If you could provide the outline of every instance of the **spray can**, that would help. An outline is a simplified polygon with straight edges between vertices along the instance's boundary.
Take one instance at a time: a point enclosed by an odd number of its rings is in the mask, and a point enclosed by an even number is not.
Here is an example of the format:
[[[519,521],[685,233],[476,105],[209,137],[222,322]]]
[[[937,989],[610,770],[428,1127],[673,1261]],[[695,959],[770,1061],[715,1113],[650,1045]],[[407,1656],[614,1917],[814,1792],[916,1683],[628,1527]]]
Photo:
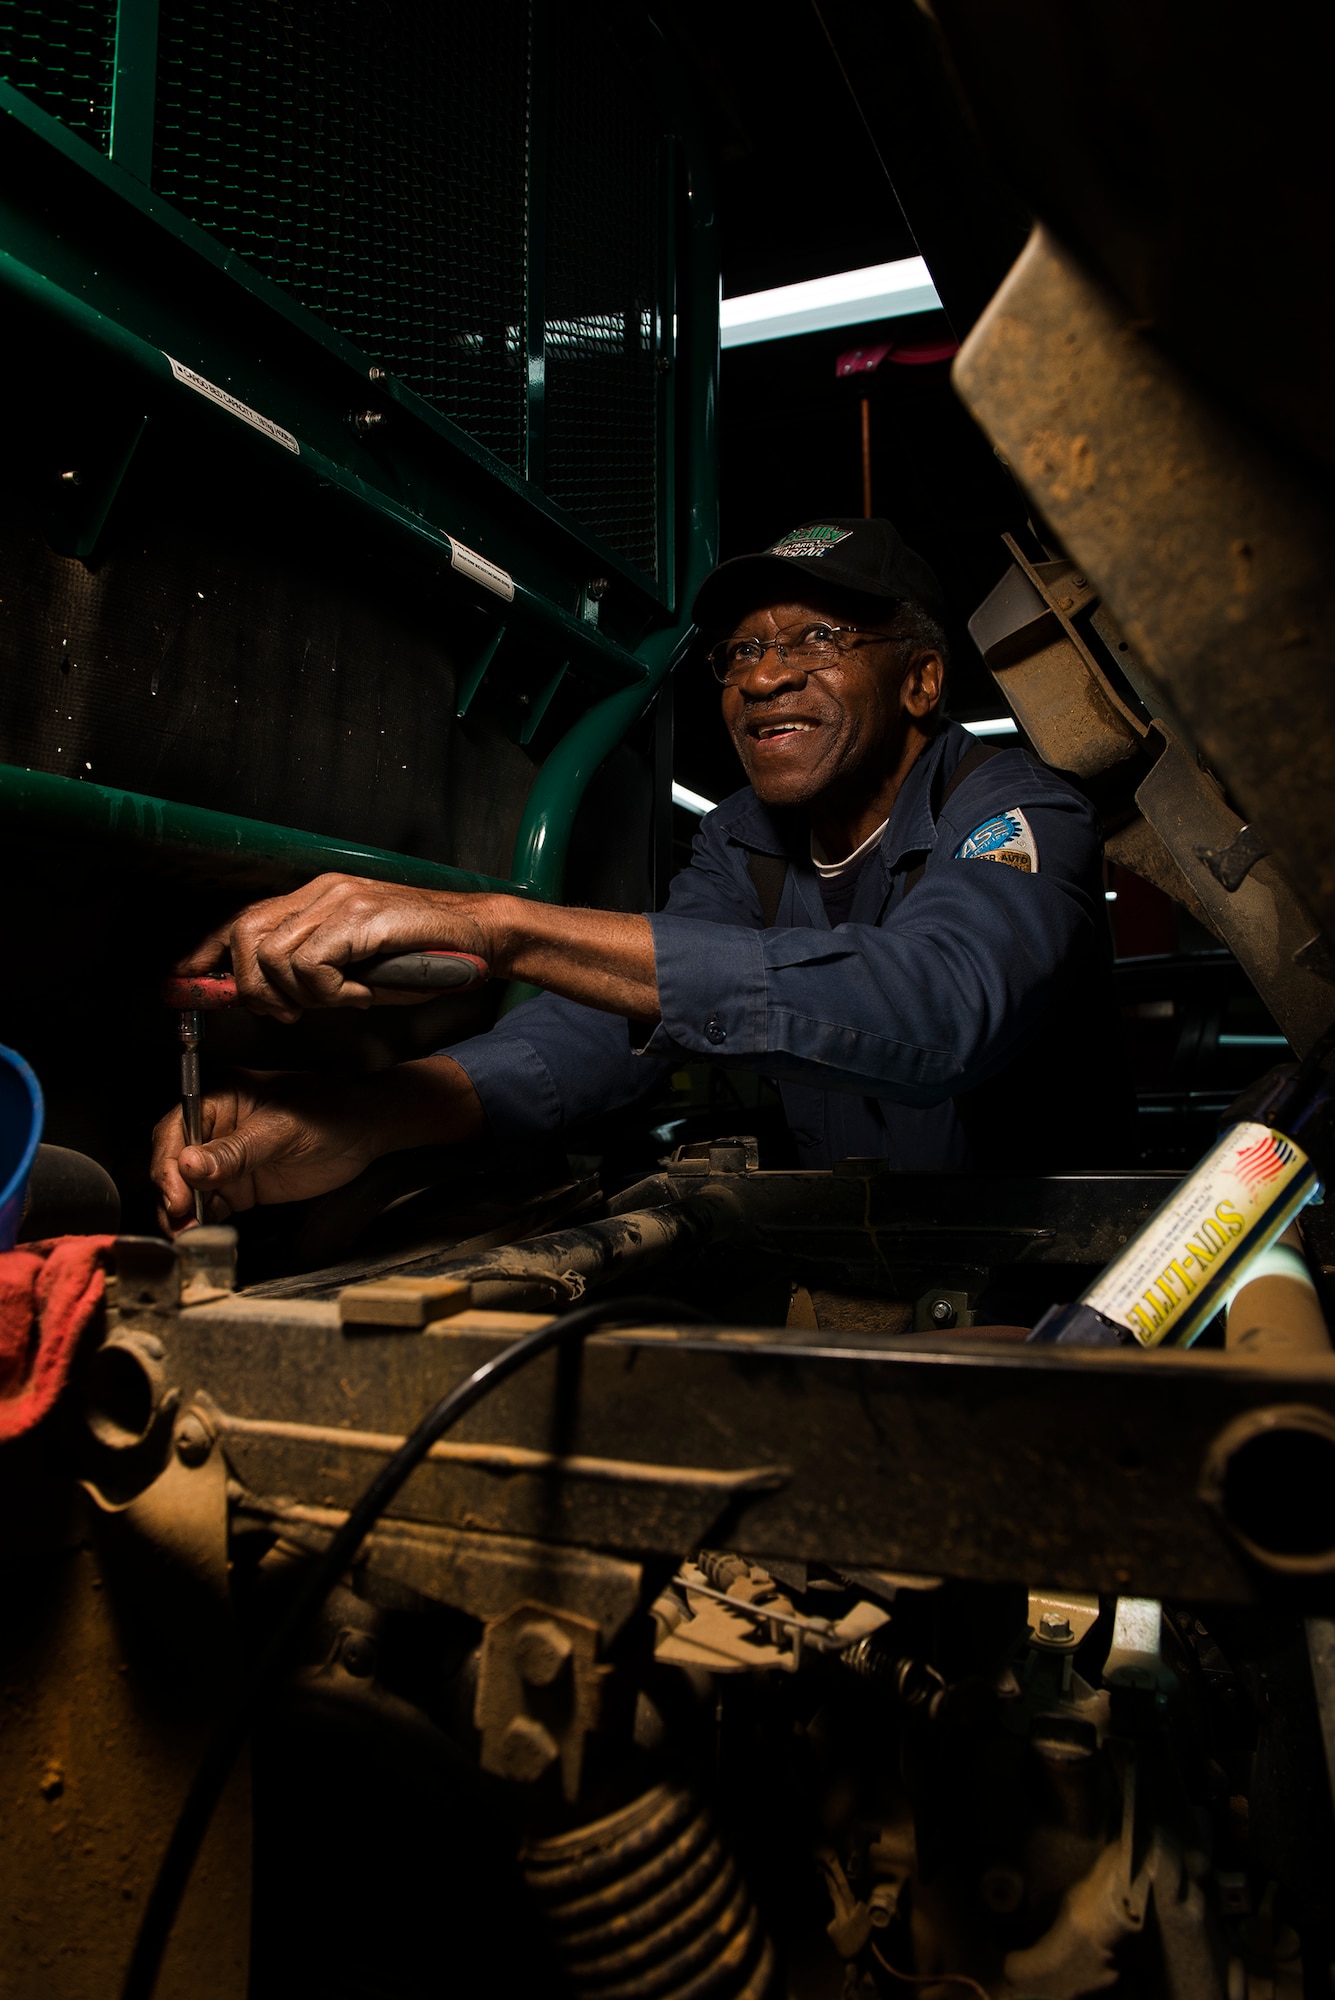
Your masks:
[[[1234,1104],[1220,1140],[1075,1304],[1050,1308],[1029,1336],[1036,1344],[1189,1346],[1223,1305],[1255,1259],[1268,1249],[1307,1202],[1320,1197],[1323,1181],[1335,1166],[1335,1079],[1327,1068],[1325,1040],[1304,1064],[1279,1066]]]

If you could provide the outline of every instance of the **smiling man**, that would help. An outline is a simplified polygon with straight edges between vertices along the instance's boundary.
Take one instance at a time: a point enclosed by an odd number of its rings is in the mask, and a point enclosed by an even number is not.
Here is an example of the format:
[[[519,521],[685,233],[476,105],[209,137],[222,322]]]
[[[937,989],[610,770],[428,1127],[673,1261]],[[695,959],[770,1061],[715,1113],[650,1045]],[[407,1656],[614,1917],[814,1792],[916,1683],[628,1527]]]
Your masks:
[[[699,1058],[756,1070],[776,1081],[803,1165],[874,1156],[899,1169],[1037,1171],[1108,1164],[1117,1150],[1121,1092],[1096,820],[1084,797],[1021,750],[984,746],[938,714],[945,662],[939,585],[887,521],[826,519],[794,530],[763,553],[722,564],[703,584],[694,607],[747,785],[702,820],[690,866],[674,879],[665,910],[649,917],[546,906],[507,896],[447,894],[330,875],[248,910],[205,940],[181,969],[205,972],[229,949],[242,999],[289,1021],[307,1007],[368,1006],[372,994],[344,969],[378,952],[434,947],[464,950],[546,990],[484,1035],[371,1078],[244,1077],[206,1102],[204,1146],[183,1149],[179,1113],[163,1118],[155,1136],[154,1174],[168,1227],[185,1226],[200,1188],[212,1220],[255,1202],[304,1198],[345,1182],[378,1155],[412,1145],[482,1139],[511,1148],[652,1095],[667,1069]]]

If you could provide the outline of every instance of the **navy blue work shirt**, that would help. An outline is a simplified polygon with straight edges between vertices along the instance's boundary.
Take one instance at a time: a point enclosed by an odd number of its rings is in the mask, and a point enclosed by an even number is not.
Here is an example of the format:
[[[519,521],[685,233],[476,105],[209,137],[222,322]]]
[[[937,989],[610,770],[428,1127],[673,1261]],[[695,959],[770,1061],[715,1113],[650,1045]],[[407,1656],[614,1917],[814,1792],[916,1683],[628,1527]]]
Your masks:
[[[671,1068],[702,1059],[755,1070],[776,1082],[802,1165],[821,1168],[848,1157],[880,1158],[899,1170],[1047,1170],[1117,1164],[1122,1084],[1097,818],[1076,788],[1016,747],[983,760],[942,804],[951,775],[975,742],[958,724],[945,723],[908,772],[876,851],[861,870],[848,919],[832,929],[810,854],[807,816],[769,811],[747,786],[701,819],[690,865],[674,878],[664,911],[651,916],[661,1011],[653,1029],[546,993],[516,1008],[488,1032],[447,1049],[476,1086],[494,1139],[506,1148],[650,1097]],[[765,928],[749,854],[783,855],[789,863],[773,928]],[[997,826],[1008,814],[1017,838],[999,847]]]

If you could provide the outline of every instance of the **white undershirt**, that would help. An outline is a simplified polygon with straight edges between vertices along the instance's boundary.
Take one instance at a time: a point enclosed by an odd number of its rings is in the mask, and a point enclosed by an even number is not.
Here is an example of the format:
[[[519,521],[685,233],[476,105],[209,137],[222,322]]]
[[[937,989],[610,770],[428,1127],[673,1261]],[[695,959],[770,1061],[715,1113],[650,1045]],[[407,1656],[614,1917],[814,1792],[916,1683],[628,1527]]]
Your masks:
[[[819,877],[823,879],[833,879],[862,860],[880,841],[888,825],[888,817],[864,842],[844,859],[836,862],[830,862],[822,858],[824,852],[813,831],[810,844],[811,859]]]

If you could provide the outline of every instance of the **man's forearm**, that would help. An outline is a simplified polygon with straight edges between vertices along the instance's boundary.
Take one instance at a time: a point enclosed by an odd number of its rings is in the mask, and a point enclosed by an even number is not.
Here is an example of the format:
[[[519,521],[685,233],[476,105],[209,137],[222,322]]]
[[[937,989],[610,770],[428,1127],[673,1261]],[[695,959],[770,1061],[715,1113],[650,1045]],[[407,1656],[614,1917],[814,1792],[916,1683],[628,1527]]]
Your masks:
[[[417,1146],[471,1141],[482,1134],[486,1122],[482,1104],[466,1072],[446,1054],[406,1062],[358,1081],[363,1102],[359,1108],[368,1132],[372,1149],[377,1155]]]
[[[659,1018],[659,1002],[652,932],[645,916],[546,905],[508,896],[481,898],[488,906],[481,919],[489,940],[493,971],[538,985],[548,991],[601,1010],[649,1021]]]

